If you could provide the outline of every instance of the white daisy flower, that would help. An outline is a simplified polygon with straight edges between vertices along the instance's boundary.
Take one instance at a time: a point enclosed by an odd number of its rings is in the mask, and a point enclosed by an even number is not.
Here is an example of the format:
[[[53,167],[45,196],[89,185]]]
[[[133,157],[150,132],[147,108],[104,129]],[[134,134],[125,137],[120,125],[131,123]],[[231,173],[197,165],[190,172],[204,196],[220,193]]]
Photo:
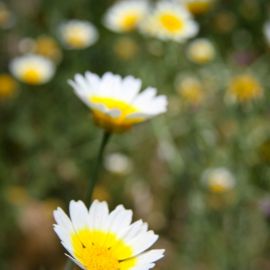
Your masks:
[[[189,59],[193,62],[200,64],[204,64],[209,62],[213,60],[215,58],[216,52],[212,42],[205,38],[199,38],[194,40],[189,44],[189,45],[187,49],[187,55]]]
[[[46,58],[42,56],[31,54],[26,54],[28,55],[21,56],[13,59],[10,64],[10,70],[13,75],[19,80],[25,83],[33,85],[43,84],[49,81],[53,76],[55,72],[55,66],[53,62],[47,58]]]
[[[148,10],[148,5],[147,1],[143,0],[123,0],[115,3],[106,13],[104,19],[104,23],[106,27],[113,31],[118,32],[126,32],[134,30],[141,22]]]
[[[153,12],[146,19],[141,26],[141,31],[145,33],[159,38],[163,40],[172,40],[180,42],[195,36],[198,32],[198,26],[196,22],[192,19],[191,15],[185,7],[175,2],[170,2],[160,1],[157,5]]]
[[[127,210],[121,205],[118,206],[110,213],[106,202],[100,202],[95,200],[88,210],[82,201],[71,201],[69,207],[70,219],[60,207],[54,211],[54,217],[56,222],[54,229],[60,239],[62,244],[69,253],[69,258],[74,261],[81,269],[90,270],[147,270],[155,266],[155,262],[164,256],[164,249],[154,249],[145,251],[156,242],[159,237],[154,232],[148,229],[148,225],[140,220],[132,223],[132,210]]]
[[[96,124],[110,132],[121,132],[130,128],[134,125],[145,121],[159,114],[166,112],[167,102],[167,98],[164,96],[156,96],[156,88],[149,87],[141,93],[139,93],[141,86],[141,80],[130,76],[122,78],[109,72],[105,73],[101,78],[90,72],[86,72],[84,76],[77,74],[74,79],[69,81],[69,83],[74,89],[79,98],[91,109]]]
[[[97,41],[98,37],[98,33],[96,27],[91,23],[87,21],[73,20],[60,24],[60,37],[64,45],[69,49],[83,49],[88,47],[92,45]]]
[[[203,174],[202,179],[203,183],[207,186],[209,190],[215,193],[222,193],[231,190],[235,187],[235,179],[231,172],[226,168],[221,167],[219,168],[215,168],[206,170]]]

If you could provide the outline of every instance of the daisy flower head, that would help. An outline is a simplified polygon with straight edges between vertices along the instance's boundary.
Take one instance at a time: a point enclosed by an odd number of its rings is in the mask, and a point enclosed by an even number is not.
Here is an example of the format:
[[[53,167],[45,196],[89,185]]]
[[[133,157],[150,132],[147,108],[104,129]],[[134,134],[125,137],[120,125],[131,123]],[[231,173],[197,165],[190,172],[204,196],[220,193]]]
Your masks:
[[[52,61],[45,57],[39,55],[31,54],[21,56],[17,57],[12,60],[9,67],[11,72],[15,78],[27,84],[34,85],[38,85],[46,83],[51,80],[55,72],[55,65]]]
[[[166,112],[167,104],[167,98],[164,96],[156,96],[156,89],[152,87],[149,87],[139,94],[141,87],[141,80],[130,76],[122,78],[118,75],[113,74],[109,72],[100,77],[90,72],[86,72],[84,76],[79,74],[75,75],[74,80],[70,80],[69,83],[73,88],[80,99],[91,109],[95,123],[109,132],[122,132],[130,129],[133,125],[141,123],[159,114]]]
[[[63,44],[69,49],[84,49],[92,45],[97,41],[98,37],[98,33],[96,27],[91,23],[87,21],[75,20],[71,20],[61,24],[59,28],[60,32],[60,37],[62,41]]]
[[[54,216],[56,223],[53,228],[60,239],[62,244],[69,253],[69,258],[75,262],[80,267],[85,270],[147,270],[155,266],[155,262],[164,256],[164,249],[154,249],[145,251],[157,241],[158,237],[154,232],[148,229],[148,225],[140,220],[132,223],[132,211],[126,209],[121,205],[117,206],[111,213],[109,211],[107,203],[95,200],[88,210],[82,201],[71,201],[69,207],[70,219],[60,207],[54,211]]]
[[[215,168],[206,170],[203,174],[202,179],[203,183],[209,190],[210,191],[214,193],[224,193],[224,192],[232,190],[235,186],[235,179],[231,172],[226,168],[220,167],[219,168]]]
[[[104,23],[107,28],[115,32],[127,32],[135,30],[147,13],[148,11],[148,4],[146,0],[121,0],[116,2],[113,6],[109,8],[104,17]]]
[[[205,97],[204,89],[203,88],[202,83],[199,79],[195,78],[197,77],[187,76],[177,83],[176,88],[177,86],[177,91],[180,96],[183,100],[185,102],[191,105],[196,106],[202,103]]]
[[[174,2],[168,2],[162,1],[158,2],[157,6],[141,25],[141,31],[152,36],[159,38],[163,40],[173,40],[179,42],[181,42],[187,39],[195,36],[198,32],[198,26],[187,9],[183,6],[178,3]]]
[[[263,88],[260,82],[255,77],[250,74],[246,73],[247,74],[241,74],[233,77],[229,83],[229,85],[228,92],[231,97],[241,103],[245,103],[250,101],[255,100],[261,97],[263,93]]]
[[[200,64],[205,64],[211,61],[215,58],[216,53],[215,48],[212,43],[212,42],[205,38],[200,38],[193,40],[189,45],[187,49],[187,55],[190,60],[195,63]]]

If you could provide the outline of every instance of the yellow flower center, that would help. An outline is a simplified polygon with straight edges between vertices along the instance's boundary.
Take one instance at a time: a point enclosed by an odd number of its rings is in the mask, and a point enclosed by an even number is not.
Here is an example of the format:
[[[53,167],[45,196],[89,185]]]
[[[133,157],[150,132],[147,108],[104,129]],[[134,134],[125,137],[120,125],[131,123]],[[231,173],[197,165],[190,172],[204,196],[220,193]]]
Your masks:
[[[116,234],[108,232],[97,230],[92,230],[85,228],[75,233],[71,236],[71,240],[74,256],[87,270],[127,270],[133,267],[136,263],[136,258],[132,258],[133,250],[124,241],[119,239]]]
[[[175,14],[168,12],[167,12],[160,15],[160,21],[162,25],[167,31],[172,32],[177,32],[183,29],[184,25],[182,18],[181,18]]]
[[[40,72],[37,68],[33,67],[31,67],[26,69],[25,70],[21,76],[21,80],[29,84],[38,84],[42,82],[42,77]]]
[[[237,99],[241,102],[245,102],[256,98],[260,96],[262,92],[262,88],[260,84],[256,79],[249,75],[241,75],[236,77],[232,80],[232,81],[230,85],[230,92],[234,95],[235,95]]]
[[[203,100],[204,96],[202,87],[198,81],[191,79],[186,79],[181,83],[179,91],[180,95],[182,96],[184,100],[192,104],[193,105],[197,105]]]
[[[226,186],[221,184],[222,183],[212,183],[209,187],[210,190],[215,193],[222,193],[227,191],[228,190],[228,186],[227,188]]]
[[[97,125],[108,130],[108,131],[115,132],[121,132],[127,130],[132,127],[132,125],[142,122],[144,119],[139,118],[127,119],[127,116],[133,113],[135,113],[139,111],[136,107],[123,101],[108,97],[93,96],[90,99],[91,102],[97,104],[101,104],[105,106],[106,108],[111,109],[116,109],[120,111],[120,115],[116,117],[112,117],[98,110],[94,109],[92,110],[94,119]]]
[[[87,45],[87,41],[85,35],[85,31],[79,28],[70,28],[66,33],[66,41],[69,46],[76,48],[82,48],[86,46]]]
[[[140,15],[139,14],[135,12],[132,12],[123,17],[121,21],[120,20],[120,25],[124,31],[130,31],[136,28],[137,25],[139,21],[140,17]]]

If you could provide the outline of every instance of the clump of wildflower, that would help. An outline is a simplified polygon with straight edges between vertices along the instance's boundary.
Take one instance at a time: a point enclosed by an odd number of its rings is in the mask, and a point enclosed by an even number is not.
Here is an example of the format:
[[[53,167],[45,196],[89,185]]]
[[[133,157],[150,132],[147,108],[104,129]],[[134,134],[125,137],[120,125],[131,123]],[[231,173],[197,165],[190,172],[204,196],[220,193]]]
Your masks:
[[[200,64],[204,64],[209,62],[213,60],[215,56],[215,49],[212,43],[208,39],[202,38],[198,38],[190,43],[187,49],[187,55],[190,60],[195,63]]]
[[[130,129],[133,125],[141,123],[159,114],[166,112],[167,100],[165,96],[156,96],[156,89],[151,87],[147,88],[143,93],[139,93],[141,86],[141,80],[130,76],[122,78],[109,72],[105,73],[101,78],[94,74],[86,71],[85,76],[78,74],[76,75],[74,80],[69,81],[70,85],[74,88],[75,92],[78,96],[86,105],[90,107],[95,123],[109,132],[122,132]]]
[[[132,210],[127,210],[121,205],[118,206],[110,213],[106,202],[100,202],[95,200],[88,210],[82,201],[71,201],[69,207],[70,219],[60,207],[54,213],[56,222],[54,229],[60,239],[62,244],[69,253],[69,258],[77,264],[81,268],[87,270],[103,270],[107,269],[116,270],[123,269],[121,270],[143,269],[147,270],[155,266],[155,262],[163,257],[164,249],[154,249],[145,251],[157,241],[158,237],[154,232],[148,229],[148,225],[140,220],[132,223]]]
[[[71,20],[61,24],[59,28],[60,32],[60,38],[64,46],[69,49],[84,49],[92,45],[97,41],[98,37],[98,33],[96,27],[91,23],[87,21],[75,20]]]
[[[163,40],[173,40],[178,42],[182,42],[190,38],[195,36],[198,32],[198,25],[193,19],[191,15],[187,9],[183,6],[175,2],[168,2],[162,1],[157,3],[157,5],[154,10],[150,13],[144,21],[141,26],[141,31],[145,33]]]
[[[104,18],[104,23],[107,28],[115,32],[127,32],[135,30],[139,25],[147,13],[148,11],[148,5],[146,1],[142,0],[123,0],[117,2],[111,7],[107,11]]]
[[[228,89],[230,96],[231,96],[238,101],[238,102],[243,103],[254,100],[260,97],[261,97],[262,93],[263,93],[263,89],[259,81],[253,76],[249,74],[242,74],[234,77],[233,77],[229,83],[229,87]]]
[[[13,59],[10,64],[10,70],[14,77],[15,77],[19,80],[27,84],[33,85],[37,85],[46,83],[51,80],[55,72],[55,66],[53,62],[47,58],[37,55],[31,54],[27,54],[29,55],[24,55]]]

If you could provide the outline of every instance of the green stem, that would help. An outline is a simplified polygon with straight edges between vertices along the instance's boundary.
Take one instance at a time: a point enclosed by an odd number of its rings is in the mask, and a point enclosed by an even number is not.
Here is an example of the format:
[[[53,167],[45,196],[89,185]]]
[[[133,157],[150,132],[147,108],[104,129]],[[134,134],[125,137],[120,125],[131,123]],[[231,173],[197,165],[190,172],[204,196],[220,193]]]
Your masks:
[[[103,135],[103,136],[99,150],[96,162],[92,175],[88,184],[87,192],[86,193],[85,202],[87,203],[91,202],[93,191],[96,184],[97,183],[101,167],[103,162],[104,152],[107,144],[112,134],[106,131],[105,131]]]
[[[65,266],[65,270],[72,270],[73,268],[73,262],[69,259],[68,259]]]
[[[105,131],[101,142],[95,166],[91,177],[88,183],[87,191],[86,193],[85,200],[86,204],[90,203],[92,199],[92,196],[94,188],[98,180],[100,171],[103,163],[103,159],[106,146],[112,134],[106,131]],[[66,262],[65,270],[72,270],[73,268],[73,262],[68,259],[67,264]]]

